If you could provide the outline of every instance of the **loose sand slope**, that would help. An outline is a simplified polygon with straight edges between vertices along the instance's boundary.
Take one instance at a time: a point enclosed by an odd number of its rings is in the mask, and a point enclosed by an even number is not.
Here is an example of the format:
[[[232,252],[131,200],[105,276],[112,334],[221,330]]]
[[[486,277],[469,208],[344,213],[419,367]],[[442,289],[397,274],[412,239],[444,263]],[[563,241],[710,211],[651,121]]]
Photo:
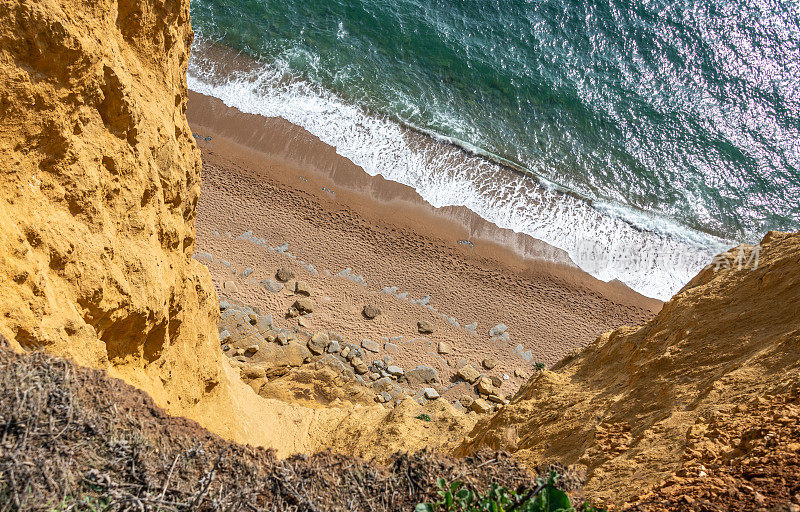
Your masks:
[[[698,477],[719,476],[734,465],[749,478],[784,472],[761,461],[769,470],[759,470],[758,449],[765,440],[770,453],[796,453],[800,429],[797,402],[800,361],[800,234],[769,233],[763,240],[758,268],[706,268],[669,302],[656,318],[637,328],[624,328],[604,335],[586,349],[527,383],[502,411],[477,425],[457,454],[466,454],[482,446],[509,450],[525,461],[558,460],[567,464],[582,464],[588,467],[587,495],[613,502],[623,502],[675,474]],[[762,482],[744,480],[737,482],[707,480],[704,488],[715,501],[724,496],[750,493],[752,506],[759,505],[752,489],[773,480],[764,478]],[[789,465],[782,478],[786,486],[781,492],[785,501],[798,490],[798,467]],[[727,261],[734,262],[739,250],[729,252]],[[674,479],[667,484],[685,483]]]

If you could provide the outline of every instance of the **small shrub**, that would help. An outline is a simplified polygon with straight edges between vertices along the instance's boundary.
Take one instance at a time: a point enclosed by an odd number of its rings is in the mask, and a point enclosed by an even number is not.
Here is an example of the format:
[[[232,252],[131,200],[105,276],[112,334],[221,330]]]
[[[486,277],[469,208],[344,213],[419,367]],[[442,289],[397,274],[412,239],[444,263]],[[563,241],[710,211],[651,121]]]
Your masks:
[[[415,419],[418,419],[426,422],[430,422],[431,421],[431,417],[427,414],[423,413],[415,417]]]
[[[537,479],[537,488],[521,488],[516,491],[510,491],[505,487],[492,483],[490,490],[484,495],[465,486],[459,480],[448,484],[442,477],[437,480],[439,500],[428,503],[419,503],[414,512],[477,512],[484,511],[503,512],[508,511],[531,512],[576,512],[566,493],[555,486],[558,476],[554,471],[546,480]],[[585,505],[580,509],[584,512],[601,512],[593,507]]]
[[[535,362],[534,365],[535,369],[540,372],[544,371],[546,368],[546,364],[542,362]]]

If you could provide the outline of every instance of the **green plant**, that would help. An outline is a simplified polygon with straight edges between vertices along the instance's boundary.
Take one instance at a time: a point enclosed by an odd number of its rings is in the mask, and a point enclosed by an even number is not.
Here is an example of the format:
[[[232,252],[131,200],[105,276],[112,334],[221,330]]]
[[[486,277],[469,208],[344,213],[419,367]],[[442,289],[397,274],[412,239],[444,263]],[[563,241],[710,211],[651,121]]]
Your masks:
[[[482,511],[497,512],[576,512],[567,495],[555,486],[558,476],[555,472],[551,472],[547,479],[537,479],[537,486],[533,488],[521,488],[516,491],[510,491],[505,487],[492,483],[490,490],[484,495],[467,487],[461,481],[455,481],[449,484],[442,477],[437,480],[439,499],[434,502],[418,504],[414,512],[478,512]],[[601,512],[591,507],[584,506],[581,510],[585,512]]]
[[[51,512],[64,512],[68,511],[73,512],[103,512],[110,506],[110,499],[107,497],[103,497],[97,498],[90,495],[84,495],[79,498],[74,498],[68,497],[61,503],[54,508]]]
[[[423,413],[415,417],[415,419],[418,419],[426,422],[430,422],[431,421],[431,417],[427,414]]]
[[[535,369],[540,372],[544,371],[545,367],[546,369],[546,364],[542,362],[535,362],[534,365]]]

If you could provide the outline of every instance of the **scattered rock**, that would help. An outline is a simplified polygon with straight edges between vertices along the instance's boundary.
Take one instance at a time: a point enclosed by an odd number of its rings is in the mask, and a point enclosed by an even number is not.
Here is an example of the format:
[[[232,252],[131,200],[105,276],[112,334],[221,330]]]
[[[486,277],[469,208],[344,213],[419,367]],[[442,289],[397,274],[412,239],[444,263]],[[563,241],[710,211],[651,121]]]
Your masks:
[[[501,323],[496,325],[489,330],[489,335],[493,337],[499,336],[506,332],[507,328],[508,327],[504,324]]]
[[[309,349],[313,354],[318,355],[322,354],[328,346],[330,341],[328,335],[323,333],[318,333],[313,336],[307,343]]]
[[[380,349],[380,348],[377,342],[371,341],[373,340],[364,339],[361,344],[362,348],[369,351],[374,353],[378,353]]]
[[[458,370],[456,375],[463,380],[471,384],[475,382],[480,377],[480,373],[471,364],[467,364]]]
[[[502,404],[506,403],[506,399],[504,398],[506,397],[501,394],[493,393],[489,395],[488,399],[489,401],[497,403]]]
[[[491,370],[492,369],[496,366],[496,362],[494,359],[490,358],[485,358],[482,363],[483,367],[487,370]]]
[[[231,335],[228,330],[224,330],[220,332],[219,336],[221,343],[224,343],[228,341],[231,337]]]
[[[326,349],[327,353],[338,353],[340,350],[339,342],[336,340],[331,340]]]
[[[441,354],[450,354],[452,350],[452,348],[450,344],[446,342],[442,341],[438,343],[438,353]]]
[[[275,277],[279,281],[285,283],[289,281],[295,277],[294,273],[290,270],[285,268],[280,268],[276,273]]]
[[[387,373],[393,376],[398,377],[403,375],[404,371],[399,367],[395,365],[391,365],[386,368]]]
[[[298,320],[298,324],[301,328],[302,327],[308,328],[310,325],[310,323],[307,318],[303,317],[302,317]]]
[[[473,397],[468,395],[463,395],[459,400],[459,402],[464,408],[469,409],[473,402],[474,402],[474,398]]]
[[[306,281],[297,281],[295,284],[295,293],[300,295],[311,296],[311,288]]]
[[[465,329],[473,333],[475,333],[477,330],[478,325],[476,324],[478,323],[474,322],[464,326],[464,330]]]
[[[274,279],[270,278],[261,281],[259,285],[271,292],[276,293],[280,292],[284,288],[283,284]]]
[[[507,374],[503,374],[502,376],[502,380],[505,381],[510,380],[510,376]]]
[[[491,381],[493,386],[497,388],[499,388],[502,384],[503,380],[498,376],[491,376]]]
[[[479,379],[477,383],[476,388],[479,393],[483,395],[491,395],[494,391],[491,379],[485,376],[484,376]]]
[[[422,384],[430,384],[438,381],[438,375],[435,369],[426,365],[420,365],[415,368],[406,372],[405,373],[402,380],[406,382],[413,387],[416,387]]]
[[[381,314],[381,310],[376,306],[369,304],[363,307],[362,313],[365,318],[369,319],[373,319]]]
[[[278,333],[277,338],[276,338],[278,343],[283,346],[288,345],[289,342],[287,333],[285,332],[282,332]]]
[[[259,351],[259,346],[255,344],[248,346],[245,350],[245,355],[252,355]]]
[[[520,369],[515,369],[514,372],[515,377],[521,378],[524,379],[528,379],[529,375],[524,371]]]
[[[223,291],[227,294],[234,294],[239,292],[238,288],[235,282],[233,281],[226,281],[223,285]]]
[[[469,408],[476,413],[483,414],[487,413],[491,411],[491,405],[484,400],[479,398],[473,401]]]
[[[357,374],[360,375],[366,374],[369,371],[367,366],[365,363],[361,362],[360,364],[354,366],[354,369]]]
[[[395,344],[390,342],[386,342],[384,345],[384,350],[388,352],[393,354],[397,354],[399,350],[399,347]]]
[[[417,323],[418,332],[422,334],[430,334],[434,332],[433,324],[430,321],[422,320]]]
[[[314,306],[313,301],[308,298],[300,298],[294,302],[293,307],[297,309],[301,314],[309,313],[313,312]]]
[[[346,346],[341,350],[341,354],[340,355],[345,358],[347,358],[352,350],[350,346]]]
[[[430,387],[423,389],[423,393],[426,399],[432,400],[436,399],[440,397],[439,393],[434,388]]]

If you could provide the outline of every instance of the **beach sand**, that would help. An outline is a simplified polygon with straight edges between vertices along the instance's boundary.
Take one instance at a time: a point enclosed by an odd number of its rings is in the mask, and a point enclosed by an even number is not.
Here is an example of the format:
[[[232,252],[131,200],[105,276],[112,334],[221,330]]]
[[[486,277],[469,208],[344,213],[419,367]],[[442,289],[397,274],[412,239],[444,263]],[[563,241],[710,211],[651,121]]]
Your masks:
[[[277,268],[287,268],[310,286],[315,309],[306,321],[309,332],[336,331],[348,342],[359,344],[365,339],[377,342],[378,353],[365,350],[366,362],[389,355],[396,364],[407,370],[423,364],[435,367],[444,383],[466,362],[503,381],[501,391],[511,394],[526,379],[515,376],[515,370],[531,375],[535,361],[551,365],[570,352],[588,344],[603,332],[625,325],[636,325],[653,316],[663,303],[642,296],[618,282],[604,283],[573,266],[564,252],[528,236],[497,228],[464,208],[433,208],[409,187],[369,175],[308,132],[283,120],[243,114],[213,98],[190,92],[187,116],[203,154],[202,192],[197,211],[198,258],[209,267],[219,296],[250,305],[273,315],[277,327],[297,326],[298,319],[283,316],[296,299],[293,281],[277,293],[260,282],[274,278]],[[370,321],[361,314],[366,304],[378,306],[382,314]],[[417,321],[431,321],[435,332],[423,335],[418,332]],[[498,324],[507,325],[507,335],[491,337],[488,330]],[[485,358],[495,360],[491,370],[480,367]],[[448,354],[439,354],[440,341],[451,346]],[[456,385],[445,394],[456,397],[462,391]],[[411,302],[430,295],[428,304]]]

